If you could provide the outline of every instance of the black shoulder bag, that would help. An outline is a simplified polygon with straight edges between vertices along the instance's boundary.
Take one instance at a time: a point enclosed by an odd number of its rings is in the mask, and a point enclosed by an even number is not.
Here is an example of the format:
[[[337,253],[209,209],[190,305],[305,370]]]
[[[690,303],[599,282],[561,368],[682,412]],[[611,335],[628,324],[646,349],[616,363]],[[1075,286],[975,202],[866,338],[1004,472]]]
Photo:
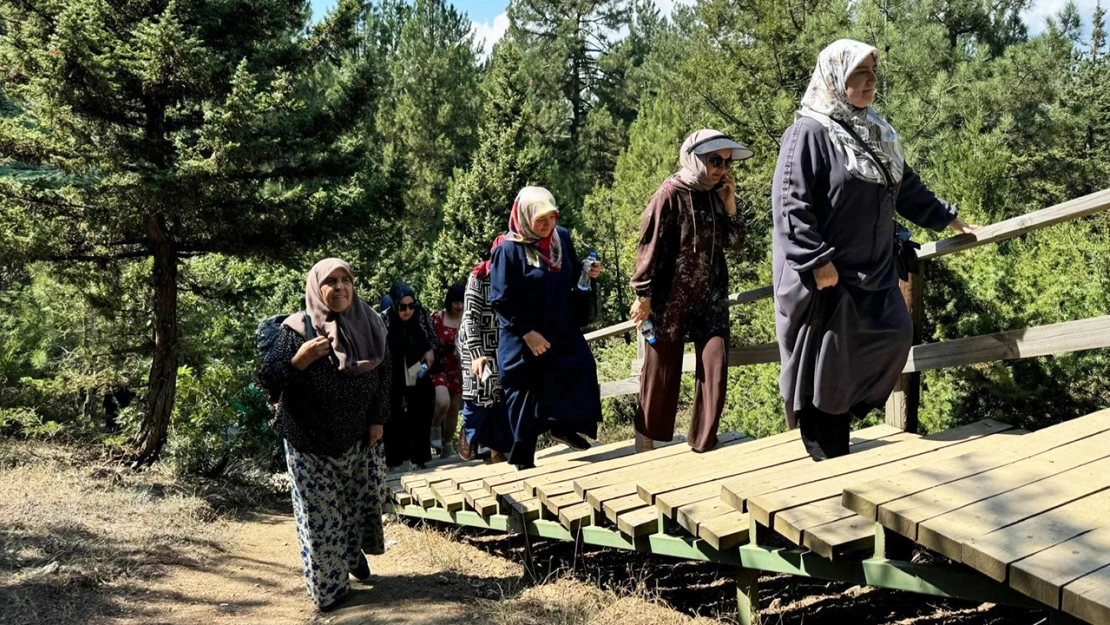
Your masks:
[[[903,281],[908,281],[911,269],[916,267],[917,261],[916,250],[920,249],[921,245],[911,240],[912,233],[895,219],[894,224],[894,259],[899,278]],[[892,196],[892,201],[897,202],[897,189],[892,182],[893,178],[887,168],[867,143],[862,140],[851,126],[840,120],[835,120],[871,157],[879,167],[886,183],[887,190]]]

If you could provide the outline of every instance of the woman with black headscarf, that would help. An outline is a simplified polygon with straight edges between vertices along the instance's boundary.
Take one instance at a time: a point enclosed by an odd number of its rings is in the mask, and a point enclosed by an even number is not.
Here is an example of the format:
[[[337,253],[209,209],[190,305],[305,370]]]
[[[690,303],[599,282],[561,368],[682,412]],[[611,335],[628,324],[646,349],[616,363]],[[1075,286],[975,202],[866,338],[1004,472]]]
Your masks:
[[[391,398],[392,411],[385,427],[385,450],[389,467],[398,467],[407,461],[421,469],[431,458],[429,435],[434,414],[434,389],[430,369],[434,363],[434,332],[427,312],[418,302],[414,291],[407,284],[398,282],[390,290],[391,305],[383,316],[388,328],[388,342],[392,359],[393,387]]]
[[[384,459],[380,443],[389,409],[391,367],[381,364],[389,359],[385,326],[377,315],[354,292],[352,268],[344,261],[332,258],[318,262],[306,276],[305,311],[286,318],[258,373],[261,384],[280,396],[274,428],[284,441],[305,581],[309,595],[321,611],[336,607],[350,588],[348,574],[362,581],[371,575],[362,549],[372,554],[385,553],[380,509],[385,475]]]

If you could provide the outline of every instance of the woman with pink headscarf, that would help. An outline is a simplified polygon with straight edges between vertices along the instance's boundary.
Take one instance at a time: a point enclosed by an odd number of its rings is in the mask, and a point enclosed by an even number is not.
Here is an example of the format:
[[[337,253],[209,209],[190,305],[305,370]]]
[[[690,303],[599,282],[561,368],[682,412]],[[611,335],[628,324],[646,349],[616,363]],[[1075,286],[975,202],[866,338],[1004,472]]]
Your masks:
[[[533,467],[537,436],[549,430],[553,438],[579,450],[590,446],[585,436],[596,438],[597,424],[602,418],[596,365],[580,329],[596,317],[596,284],[589,292],[577,289],[581,266],[567,230],[556,225],[559,214],[552,193],[540,187],[524,187],[515,200],[505,241],[493,251],[490,268],[490,302],[499,322],[497,364],[514,437],[508,460],[519,468]],[[601,269],[596,262],[590,271],[595,279]]]

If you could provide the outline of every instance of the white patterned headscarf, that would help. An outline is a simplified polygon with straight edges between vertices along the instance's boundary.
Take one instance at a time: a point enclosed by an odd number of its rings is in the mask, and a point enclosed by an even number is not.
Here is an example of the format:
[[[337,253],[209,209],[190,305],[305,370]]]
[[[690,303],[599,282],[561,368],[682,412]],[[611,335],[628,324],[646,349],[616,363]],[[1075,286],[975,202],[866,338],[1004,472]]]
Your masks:
[[[844,160],[848,169],[856,178],[878,184],[887,184],[881,169],[875,160],[837,121],[843,122],[850,126],[875,154],[892,177],[890,184],[895,185],[902,179],[904,165],[904,156],[898,135],[891,125],[870,107],[859,109],[850,102],[846,88],[846,81],[851,72],[869,56],[877,58],[877,50],[872,46],[855,40],[841,39],[831,44],[820,52],[811,81],[795,117],[810,117],[820,122],[826,129],[837,151]]]

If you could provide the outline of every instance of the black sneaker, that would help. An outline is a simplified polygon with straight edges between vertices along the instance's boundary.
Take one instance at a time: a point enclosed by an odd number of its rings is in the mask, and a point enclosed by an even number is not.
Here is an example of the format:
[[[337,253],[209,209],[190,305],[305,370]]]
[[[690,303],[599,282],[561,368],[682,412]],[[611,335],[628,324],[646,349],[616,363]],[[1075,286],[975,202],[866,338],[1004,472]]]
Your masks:
[[[360,552],[359,555],[359,561],[357,567],[350,571],[351,576],[357,580],[363,582],[369,580],[371,573],[367,560],[364,554]]]
[[[551,433],[552,439],[566,445],[572,449],[577,451],[588,450],[591,446],[588,440],[578,433],[560,434]]]

